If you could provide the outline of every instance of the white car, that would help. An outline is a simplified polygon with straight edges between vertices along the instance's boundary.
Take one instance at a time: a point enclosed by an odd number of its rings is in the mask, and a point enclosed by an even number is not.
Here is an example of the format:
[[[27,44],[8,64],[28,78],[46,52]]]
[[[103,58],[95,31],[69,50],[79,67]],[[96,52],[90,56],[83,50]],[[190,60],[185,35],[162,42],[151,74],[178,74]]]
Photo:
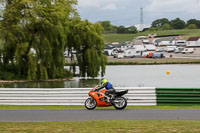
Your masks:
[[[185,48],[182,52],[183,54],[192,53],[194,52],[194,48]]]
[[[166,49],[167,52],[174,52],[177,47],[178,46],[167,46]]]
[[[177,47],[174,51],[174,53],[182,53],[182,51],[186,48],[182,47]]]
[[[156,52],[165,52],[167,50],[165,49],[167,48],[164,47],[156,49]]]
[[[124,53],[118,53],[116,58],[120,59],[124,58]]]

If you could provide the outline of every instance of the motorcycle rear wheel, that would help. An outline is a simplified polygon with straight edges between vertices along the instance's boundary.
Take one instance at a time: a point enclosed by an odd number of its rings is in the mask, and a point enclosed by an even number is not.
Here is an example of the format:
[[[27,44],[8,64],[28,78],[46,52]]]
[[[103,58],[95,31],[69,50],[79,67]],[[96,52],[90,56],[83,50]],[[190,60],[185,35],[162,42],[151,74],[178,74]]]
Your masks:
[[[127,104],[127,99],[123,97],[122,97],[115,98],[115,101],[120,101],[118,102],[113,103],[113,104],[115,108],[115,109],[120,110],[124,110],[122,109],[126,108]]]
[[[95,109],[97,105],[97,104],[96,100],[92,98],[88,98],[85,102],[85,105],[86,109],[91,110]],[[91,100],[92,100],[92,101],[91,102]]]

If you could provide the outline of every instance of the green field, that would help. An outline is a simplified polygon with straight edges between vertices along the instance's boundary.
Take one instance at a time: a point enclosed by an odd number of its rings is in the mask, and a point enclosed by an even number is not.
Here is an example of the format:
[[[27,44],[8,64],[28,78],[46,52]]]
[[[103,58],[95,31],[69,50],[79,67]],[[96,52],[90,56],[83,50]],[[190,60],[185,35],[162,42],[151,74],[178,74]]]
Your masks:
[[[113,133],[199,133],[200,131],[199,124],[200,126],[200,121],[86,121],[82,122],[6,122],[0,123],[0,132],[3,133],[13,133],[17,132],[22,133],[36,133],[40,132],[45,133],[61,133],[59,132],[66,133],[108,133],[106,132]]]
[[[124,42],[133,40],[135,37],[140,36],[148,36],[150,34],[154,34],[155,32],[158,36],[163,35],[171,35],[182,34],[186,34],[186,38],[185,39],[189,38],[190,37],[196,36],[200,36],[200,29],[184,29],[182,30],[167,30],[151,31],[141,32],[137,34],[105,34],[103,35],[105,40],[105,42]]]

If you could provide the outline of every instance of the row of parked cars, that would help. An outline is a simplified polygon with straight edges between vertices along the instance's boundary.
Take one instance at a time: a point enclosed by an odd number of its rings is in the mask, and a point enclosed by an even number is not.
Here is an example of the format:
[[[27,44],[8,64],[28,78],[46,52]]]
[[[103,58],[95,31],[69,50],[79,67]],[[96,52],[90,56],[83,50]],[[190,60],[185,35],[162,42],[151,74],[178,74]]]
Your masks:
[[[156,52],[169,52],[180,53],[184,54],[193,53],[194,52],[194,48],[187,48],[183,47],[171,46],[167,46],[165,47],[161,47],[156,49]]]
[[[113,57],[116,58],[120,59],[127,58],[163,58],[165,57],[163,53],[159,53],[159,52],[156,53],[148,51],[137,51],[134,49],[126,49],[126,50],[119,52],[113,54]]]

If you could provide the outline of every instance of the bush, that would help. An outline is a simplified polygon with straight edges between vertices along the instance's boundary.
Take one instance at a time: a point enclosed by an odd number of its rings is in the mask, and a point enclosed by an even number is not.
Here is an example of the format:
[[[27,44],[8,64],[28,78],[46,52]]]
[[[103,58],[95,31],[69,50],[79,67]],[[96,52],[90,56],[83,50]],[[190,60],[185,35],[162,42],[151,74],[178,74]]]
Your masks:
[[[168,30],[172,29],[170,25],[169,24],[166,24],[162,25],[161,29],[164,30]]]
[[[157,27],[156,27],[152,27],[147,30],[149,31],[157,31],[161,29]]]
[[[185,29],[197,29],[197,28],[196,24],[192,24],[188,25],[189,26]]]

